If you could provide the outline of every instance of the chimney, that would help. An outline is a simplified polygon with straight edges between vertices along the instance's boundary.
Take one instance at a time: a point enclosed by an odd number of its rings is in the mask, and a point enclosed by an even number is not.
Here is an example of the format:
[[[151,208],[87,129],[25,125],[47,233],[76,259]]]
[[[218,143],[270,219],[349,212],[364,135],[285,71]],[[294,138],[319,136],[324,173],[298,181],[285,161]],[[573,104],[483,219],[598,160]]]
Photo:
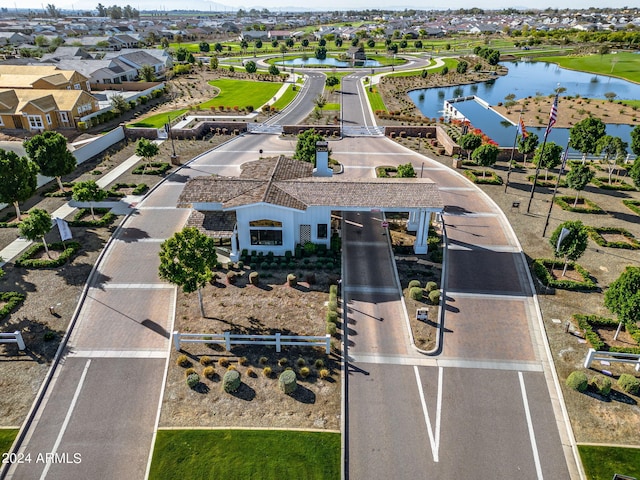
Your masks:
[[[313,171],[313,177],[331,177],[333,172],[329,167],[329,156],[328,141],[317,141],[316,144],[316,166]]]

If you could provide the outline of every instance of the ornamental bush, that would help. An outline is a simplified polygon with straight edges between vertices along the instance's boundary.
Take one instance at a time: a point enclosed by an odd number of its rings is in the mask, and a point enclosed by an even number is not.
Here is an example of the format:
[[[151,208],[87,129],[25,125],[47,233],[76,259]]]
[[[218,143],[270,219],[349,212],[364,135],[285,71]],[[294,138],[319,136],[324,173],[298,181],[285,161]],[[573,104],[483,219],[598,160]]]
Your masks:
[[[411,287],[409,291],[409,295],[411,299],[416,300],[422,300],[423,296],[423,289],[419,287]]]
[[[197,373],[195,369],[195,368],[190,367],[185,370],[185,377],[187,377],[192,374],[195,373]]]
[[[621,374],[617,382],[618,385],[624,392],[634,394],[634,395],[640,393],[640,380],[634,376],[629,374]]]
[[[431,282],[427,282],[425,288],[427,292],[430,292],[437,289],[437,283],[433,281],[429,281]]]
[[[338,315],[336,311],[330,310],[328,310],[326,314],[326,320],[328,323],[332,323],[334,324],[336,323],[338,319]]]
[[[440,300],[440,291],[438,290],[431,290],[428,295],[429,299],[433,305],[435,305],[439,304]]]
[[[177,365],[185,368],[190,367],[192,363],[191,362],[187,356],[187,355],[182,354],[177,357],[176,362]]]
[[[234,370],[229,370],[224,374],[223,379],[223,388],[225,392],[230,393],[237,391],[240,386],[241,382],[240,375],[237,370],[233,369]]]
[[[200,378],[198,374],[196,373],[192,373],[186,378],[186,382],[189,388],[195,388],[200,382]]]
[[[215,369],[212,365],[208,366],[203,369],[203,374],[206,378],[211,379],[213,379],[215,375]]]
[[[315,368],[320,369],[324,367],[324,361],[321,359],[316,359],[314,363]]]
[[[270,378],[272,374],[272,368],[267,366],[268,367],[264,367],[262,372],[264,377]]]
[[[329,311],[337,311],[337,308],[338,306],[336,301],[329,300],[327,307]]]
[[[328,369],[320,369],[319,372],[319,377],[322,379],[324,379],[330,376],[330,373]]]
[[[566,381],[566,385],[571,388],[579,392],[583,392],[587,389],[588,385],[588,379],[585,373],[580,371],[573,371],[568,377]]]
[[[292,393],[296,390],[297,386],[296,373],[292,370],[286,370],[280,374],[278,381],[279,388],[286,394]]]
[[[331,335],[335,335],[337,332],[337,327],[335,323],[328,321],[326,323],[326,333]]]
[[[229,360],[225,357],[221,357],[218,361],[218,365],[223,368],[226,368],[229,364]]]
[[[258,285],[259,279],[259,273],[255,271],[254,271],[249,274],[249,281],[251,285]]]
[[[307,378],[310,374],[311,372],[309,368],[305,366],[300,368],[300,374],[302,378]]]
[[[204,355],[200,357],[199,362],[201,365],[205,366],[209,365],[214,362],[213,361],[212,358],[206,355]]]
[[[610,378],[603,375],[598,375],[593,377],[589,383],[592,390],[604,396],[609,396],[611,391],[612,383]]]
[[[409,289],[414,288],[421,288],[421,282],[418,280],[411,280],[408,285],[408,287]]]

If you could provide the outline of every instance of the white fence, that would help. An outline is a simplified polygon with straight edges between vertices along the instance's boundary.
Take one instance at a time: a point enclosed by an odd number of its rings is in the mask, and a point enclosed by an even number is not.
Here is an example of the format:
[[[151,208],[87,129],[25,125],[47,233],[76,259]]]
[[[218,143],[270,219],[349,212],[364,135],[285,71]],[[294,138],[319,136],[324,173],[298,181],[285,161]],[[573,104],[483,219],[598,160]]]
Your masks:
[[[0,343],[17,343],[19,350],[25,350],[26,347],[22,336],[20,331],[16,331],[12,333],[0,333]]]
[[[624,363],[635,364],[635,370],[640,371],[640,354],[633,354],[616,352],[602,351],[597,351],[591,348],[590,348],[584,363],[584,368],[590,368],[592,362],[596,361],[600,361]]]
[[[199,334],[181,333],[174,331],[172,335],[175,349],[179,351],[182,343],[198,343],[219,344],[224,345],[227,351],[231,350],[232,345],[275,345],[277,352],[281,352],[281,346],[316,346],[325,347],[326,353],[330,353],[331,345],[330,343],[331,337],[328,333],[324,336],[301,336],[283,335],[279,333],[272,335],[253,335],[231,334],[229,331],[222,334]]]

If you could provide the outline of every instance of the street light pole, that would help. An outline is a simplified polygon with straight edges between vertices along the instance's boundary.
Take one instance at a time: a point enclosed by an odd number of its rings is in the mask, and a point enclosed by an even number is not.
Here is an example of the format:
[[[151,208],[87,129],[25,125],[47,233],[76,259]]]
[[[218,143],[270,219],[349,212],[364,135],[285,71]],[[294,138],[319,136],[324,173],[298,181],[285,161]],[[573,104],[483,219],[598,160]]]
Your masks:
[[[171,128],[171,120],[170,115],[168,115],[167,132],[171,141],[172,149],[172,155],[170,159],[175,160],[177,156],[175,151],[175,147],[172,133]]]

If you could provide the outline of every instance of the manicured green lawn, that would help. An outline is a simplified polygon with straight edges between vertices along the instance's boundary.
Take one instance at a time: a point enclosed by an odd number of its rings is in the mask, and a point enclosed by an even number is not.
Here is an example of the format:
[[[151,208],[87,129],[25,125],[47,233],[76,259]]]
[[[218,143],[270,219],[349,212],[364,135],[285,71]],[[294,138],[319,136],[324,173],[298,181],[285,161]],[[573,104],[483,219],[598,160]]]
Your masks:
[[[179,116],[188,111],[188,109],[180,109],[169,112],[161,113],[148,117],[143,120],[133,123],[127,125],[133,127],[154,128],[161,128],[168,122],[169,118],[174,119]]]
[[[581,457],[583,466],[588,480],[611,480],[616,473],[633,477],[640,478],[640,449],[578,445],[578,449]]]
[[[207,109],[213,106],[226,106],[230,107],[237,106],[243,107],[251,105],[256,109],[265,103],[274,96],[282,84],[273,82],[263,82],[243,80],[225,79],[219,79],[208,82],[209,84],[220,89],[220,94],[208,101],[200,105],[202,108]]]
[[[296,96],[300,91],[300,86],[298,85],[296,90],[294,91],[290,85],[284,94],[275,102],[273,106],[279,110],[283,109],[291,103]]]
[[[596,54],[581,56],[542,57],[538,60],[555,63],[565,68],[599,74],[614,76],[638,83],[640,83],[640,55],[630,52],[619,51],[618,53],[602,55]]]
[[[377,87],[373,87],[373,91],[370,91],[368,87],[366,89],[367,96],[373,112],[380,111],[387,112],[387,109],[383,101],[381,96],[378,92]]]
[[[158,430],[149,479],[154,480],[172,480],[176,479],[203,480],[215,479],[234,480],[293,480],[304,479],[331,480],[340,478],[340,433],[327,433],[269,430]]]
[[[8,452],[8,451],[16,437],[19,431],[18,429],[0,429],[0,453],[4,453]]]

